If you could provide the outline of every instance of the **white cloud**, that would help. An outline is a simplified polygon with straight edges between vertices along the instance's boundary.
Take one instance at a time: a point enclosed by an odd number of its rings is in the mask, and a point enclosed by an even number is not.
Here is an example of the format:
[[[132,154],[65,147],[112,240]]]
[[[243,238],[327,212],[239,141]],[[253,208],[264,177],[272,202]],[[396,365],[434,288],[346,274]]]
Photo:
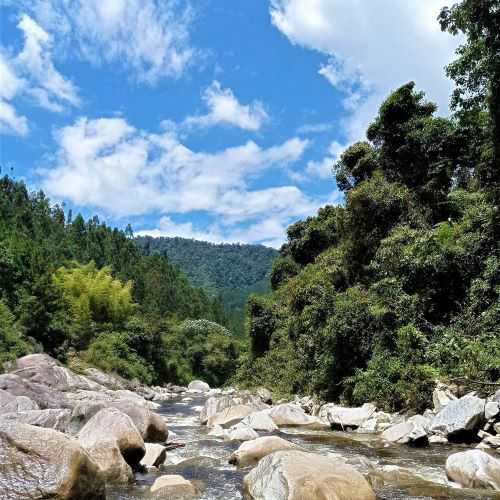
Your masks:
[[[318,70],[330,83],[346,93],[345,106],[353,112],[344,123],[344,132],[349,142],[363,137],[367,124],[372,120],[381,101],[391,90],[408,81],[415,80],[419,88],[427,92],[430,99],[437,101],[443,111],[447,111],[452,84],[444,75],[443,67],[454,58],[457,39],[441,32],[436,19],[441,7],[447,3],[443,0],[378,0],[354,0],[347,2],[340,0],[271,0],[271,22],[294,43],[319,51],[328,56],[328,61]]]
[[[211,240],[236,240],[253,237],[257,241],[276,240],[284,234],[282,230],[292,218],[310,215],[325,201],[311,199],[293,185],[252,190],[252,181],[271,169],[283,169],[300,159],[308,144],[306,139],[292,138],[276,146],[264,148],[251,141],[213,153],[194,151],[182,144],[176,134],[170,130],[154,133],[135,129],[122,118],[106,118],[93,120],[81,118],[72,125],[61,128],[55,134],[58,149],[55,165],[42,171],[43,187],[51,196],[103,210],[108,216],[121,217],[155,213],[164,217],[152,234],[167,233],[202,237],[191,223],[176,225],[169,217],[174,213],[183,214],[201,210],[217,220],[217,228],[202,234]],[[253,225],[251,232],[237,232],[243,225]],[[271,235],[267,221],[274,220],[275,232]],[[259,226],[263,233],[258,236]]]
[[[345,148],[345,146],[341,144],[337,141],[333,141],[329,147],[328,154],[325,158],[318,162],[310,160],[307,164],[306,169],[306,173],[312,176],[318,176],[324,179],[333,177],[333,165],[334,165]]]
[[[250,104],[245,105],[241,104],[230,89],[223,89],[218,81],[214,81],[203,93],[203,98],[208,108],[208,113],[204,115],[190,116],[186,118],[185,123],[190,126],[197,126],[206,127],[221,124],[229,124],[243,129],[255,131],[259,129],[268,116],[261,102],[255,100]]]
[[[29,130],[26,117],[20,116],[12,105],[8,102],[21,92],[26,84],[26,81],[16,76],[7,59],[0,52],[0,72],[1,76],[0,87],[0,132],[5,133],[11,133],[21,135],[27,135]]]
[[[29,10],[41,26],[57,35],[59,49],[63,52],[77,51],[78,56],[96,65],[112,62],[116,62],[133,71],[133,79],[153,83],[165,76],[179,77],[192,60],[196,52],[190,45],[189,30],[194,14],[189,5],[180,9],[178,0],[23,0],[18,3],[19,7]]]
[[[297,128],[296,133],[301,135],[326,132],[330,130],[334,127],[332,123],[306,123]]]

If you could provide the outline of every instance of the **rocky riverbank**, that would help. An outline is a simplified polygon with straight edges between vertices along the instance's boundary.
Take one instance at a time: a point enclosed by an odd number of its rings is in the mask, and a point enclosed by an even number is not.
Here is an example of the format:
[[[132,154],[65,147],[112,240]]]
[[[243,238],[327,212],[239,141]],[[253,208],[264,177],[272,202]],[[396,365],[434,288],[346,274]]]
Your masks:
[[[434,393],[434,407],[421,415],[406,416],[382,412],[369,403],[357,408],[346,408],[332,404],[320,404],[307,397],[273,403],[271,393],[264,389],[252,393],[231,389],[210,389],[204,382],[194,381],[186,388],[172,386],[151,388],[106,375],[92,368],[77,375],[46,355],[36,354],[19,359],[0,379],[0,498],[114,499],[161,498],[347,499],[358,498],[500,498],[500,463],[497,449],[500,436],[500,391],[484,399],[473,393],[458,397],[451,388],[439,386]]]

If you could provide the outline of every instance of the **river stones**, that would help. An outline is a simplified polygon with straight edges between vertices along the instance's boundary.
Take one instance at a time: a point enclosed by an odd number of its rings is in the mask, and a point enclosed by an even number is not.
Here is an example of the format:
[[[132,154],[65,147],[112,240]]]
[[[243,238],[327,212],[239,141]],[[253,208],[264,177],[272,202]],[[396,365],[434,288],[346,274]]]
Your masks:
[[[39,427],[50,428],[63,432],[67,431],[71,415],[71,410],[67,409],[46,409],[44,410],[33,410],[21,411],[0,415],[0,422],[5,421],[13,421],[25,423]]]
[[[15,396],[26,396],[37,404],[40,409],[53,408],[72,408],[71,401],[61,392],[52,388],[26,380],[13,373],[8,373],[0,375],[0,389],[5,391]]]
[[[15,396],[4,390],[0,390],[0,415],[7,413],[22,411],[33,410],[40,409],[37,403],[29,398],[25,396]]]
[[[380,438],[387,443],[408,444],[415,446],[423,446],[429,443],[427,433],[423,425],[429,421],[423,417],[419,416],[425,423],[415,419],[411,419],[394,425],[383,431]]]
[[[208,384],[202,381],[198,380],[195,380],[190,382],[188,386],[188,390],[194,390],[203,392],[207,392],[211,389],[210,388]]]
[[[289,451],[287,450],[303,451],[303,448],[280,437],[276,436],[265,436],[253,440],[242,443],[238,449],[232,453],[229,459],[229,463],[243,467],[251,466],[256,464],[264,457],[277,451]]]
[[[254,500],[264,500],[268,499],[279,500],[353,500],[375,500],[375,494],[365,478],[351,466],[337,459],[300,451],[278,451],[263,458],[259,463],[243,480],[243,485]]]
[[[276,426],[299,426],[315,424],[318,420],[306,414],[304,410],[298,405],[291,403],[284,403],[276,406],[268,410],[265,410]]]
[[[246,417],[238,424],[234,427],[248,427],[256,431],[261,431],[270,432],[277,431],[278,427],[270,416],[268,410],[262,410],[264,411],[254,412]]]
[[[449,456],[445,465],[446,474],[449,479],[469,488],[482,488],[496,490],[500,490],[500,461],[481,450],[470,450],[462,452],[456,453]]]
[[[118,377],[103,373],[95,368],[89,368],[84,370],[85,376],[89,379],[100,385],[112,390],[116,390],[125,389],[126,384],[124,380],[120,380]]]
[[[0,498],[18,500],[48,498],[63,500],[79,499],[84,500],[105,500],[105,486],[104,479],[97,464],[78,442],[57,431],[16,422],[2,422],[0,426]]]
[[[237,405],[226,408],[214,415],[208,418],[207,423],[207,427],[211,428],[219,425],[224,428],[228,428],[244,419],[248,415],[253,411],[247,406],[243,405]]]
[[[433,418],[429,424],[428,430],[432,433],[441,435],[448,438],[472,431],[477,428],[484,417],[485,401],[474,396],[465,396],[457,400],[452,401],[440,412]]]
[[[165,462],[166,454],[166,447],[162,445],[155,443],[145,443],[146,452],[144,456],[140,462],[141,465],[146,466],[151,466],[158,467]]]
[[[114,408],[104,408],[91,418],[78,434],[78,441],[90,454],[95,460],[108,481],[126,483],[132,480],[133,476],[130,465],[138,465],[145,454],[145,447],[142,437],[129,416]]]
[[[248,441],[253,440],[259,437],[256,431],[250,428],[246,427],[242,427],[234,429],[228,431],[228,437],[230,441]]]
[[[150,490],[153,494],[152,498],[156,500],[168,500],[176,498],[189,498],[196,495],[196,490],[192,483],[179,475],[163,475],[156,479]]]
[[[498,402],[494,401],[490,401],[485,403],[485,419],[488,420],[495,418],[500,412],[500,405]]]
[[[361,426],[376,413],[376,408],[372,403],[367,403],[360,407],[351,408],[338,406],[334,404],[327,404],[322,407],[320,413],[320,418],[326,418],[332,427],[338,427],[344,429],[348,427],[352,429],[357,428]]]

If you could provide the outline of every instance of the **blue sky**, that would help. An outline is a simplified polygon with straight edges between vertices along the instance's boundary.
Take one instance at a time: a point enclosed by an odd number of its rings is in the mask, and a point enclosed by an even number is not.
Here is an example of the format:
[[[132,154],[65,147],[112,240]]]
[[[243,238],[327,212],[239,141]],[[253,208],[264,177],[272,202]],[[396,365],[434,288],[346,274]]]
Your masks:
[[[137,234],[174,235],[214,241],[258,242],[273,246],[282,244],[288,224],[312,214],[322,205],[342,202],[330,169],[343,148],[362,137],[382,98],[396,86],[413,79],[440,107],[440,113],[446,115],[451,85],[441,68],[453,59],[457,41],[440,31],[436,18],[443,0],[201,0],[192,1],[116,0],[1,0],[0,104],[1,166],[34,189],[43,188],[52,200],[87,216],[97,214],[109,224],[124,227],[130,220]]]

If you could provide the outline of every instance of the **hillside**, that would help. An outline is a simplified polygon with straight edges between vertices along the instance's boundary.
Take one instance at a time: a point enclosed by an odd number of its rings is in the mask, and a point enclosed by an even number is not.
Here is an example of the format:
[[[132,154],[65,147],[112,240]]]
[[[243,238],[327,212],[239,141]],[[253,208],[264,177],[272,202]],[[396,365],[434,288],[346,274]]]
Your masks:
[[[210,295],[221,295],[224,303],[235,327],[241,335],[242,330],[244,307],[248,295],[253,292],[266,293],[270,292],[269,273],[273,261],[278,255],[277,250],[262,245],[246,244],[215,244],[207,242],[177,237],[157,237],[144,236],[134,239],[141,253],[146,256],[158,253],[166,257],[168,261],[177,264],[188,276],[194,285],[202,288]]]

